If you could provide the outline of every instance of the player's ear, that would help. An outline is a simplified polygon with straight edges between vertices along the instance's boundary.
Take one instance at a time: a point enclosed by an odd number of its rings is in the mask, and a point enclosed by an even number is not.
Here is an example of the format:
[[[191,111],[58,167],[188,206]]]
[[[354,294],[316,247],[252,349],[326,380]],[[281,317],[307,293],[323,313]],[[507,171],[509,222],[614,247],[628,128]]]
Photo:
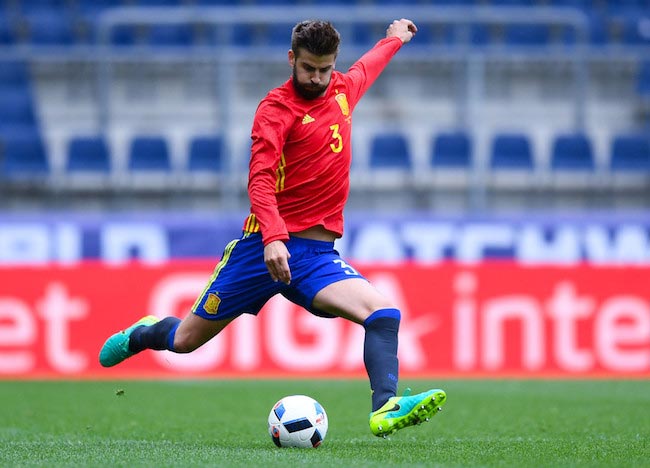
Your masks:
[[[296,58],[294,53],[292,49],[291,48],[288,52],[288,60],[289,64],[291,67],[292,69],[295,65],[295,60]]]

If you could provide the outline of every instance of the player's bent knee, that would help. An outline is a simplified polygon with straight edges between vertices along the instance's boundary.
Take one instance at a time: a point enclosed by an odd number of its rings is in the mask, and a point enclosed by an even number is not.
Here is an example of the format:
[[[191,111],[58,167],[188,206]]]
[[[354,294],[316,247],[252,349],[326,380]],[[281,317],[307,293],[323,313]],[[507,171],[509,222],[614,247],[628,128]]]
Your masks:
[[[369,315],[379,310],[388,309],[399,309],[396,305],[388,299],[383,297],[379,299],[372,302],[368,307],[367,311]]]
[[[182,335],[177,334],[174,339],[174,352],[179,353],[188,353],[192,352],[200,347],[205,341],[194,338],[190,335]]]

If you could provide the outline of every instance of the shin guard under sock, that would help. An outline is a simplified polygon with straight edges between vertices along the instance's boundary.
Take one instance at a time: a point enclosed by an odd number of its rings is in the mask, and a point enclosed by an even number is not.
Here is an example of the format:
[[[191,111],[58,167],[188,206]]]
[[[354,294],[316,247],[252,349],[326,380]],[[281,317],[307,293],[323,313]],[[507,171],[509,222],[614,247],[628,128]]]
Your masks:
[[[369,377],[372,394],[372,411],[376,411],[391,397],[396,396],[398,379],[398,360],[397,356],[398,340],[398,333],[401,315],[399,309],[381,309],[374,312],[364,321],[365,334],[364,347],[364,363]]]

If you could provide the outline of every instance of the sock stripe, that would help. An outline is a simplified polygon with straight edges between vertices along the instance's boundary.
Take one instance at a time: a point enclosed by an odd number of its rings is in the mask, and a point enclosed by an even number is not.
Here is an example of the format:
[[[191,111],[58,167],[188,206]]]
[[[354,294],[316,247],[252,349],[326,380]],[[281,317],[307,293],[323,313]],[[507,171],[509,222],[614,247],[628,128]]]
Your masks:
[[[401,314],[399,310],[394,308],[387,308],[385,309],[379,309],[372,313],[364,322],[364,327],[368,326],[371,323],[375,320],[381,318],[392,318],[397,320],[401,320]]]

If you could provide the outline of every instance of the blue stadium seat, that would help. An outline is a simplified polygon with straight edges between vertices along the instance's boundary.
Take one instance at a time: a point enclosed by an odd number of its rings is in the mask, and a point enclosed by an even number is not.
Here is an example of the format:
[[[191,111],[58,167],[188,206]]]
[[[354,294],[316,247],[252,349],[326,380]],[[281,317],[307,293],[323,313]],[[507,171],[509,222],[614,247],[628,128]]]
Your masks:
[[[110,44],[120,46],[131,46],[137,44],[142,44],[146,42],[146,37],[148,33],[148,27],[142,25],[128,24],[117,24],[110,28],[109,39]]]
[[[123,46],[139,45],[160,46],[190,46],[193,42],[193,30],[190,24],[118,24],[110,29],[110,43],[114,45]]]
[[[452,132],[448,133],[442,133],[434,136],[431,150],[430,163],[433,168],[441,168],[470,169],[472,162],[472,143],[468,135],[463,132]]]
[[[292,30],[296,23],[297,22],[287,22],[285,23],[270,24],[267,28],[265,32],[265,40],[268,44],[275,45],[290,46],[291,42],[291,36]]]
[[[363,22],[354,22],[348,28],[348,25],[343,24],[339,31],[342,36],[342,41],[356,45],[366,47],[370,47],[383,36],[382,31],[383,29],[385,32],[385,25],[382,27],[376,24],[370,24]]]
[[[613,139],[611,152],[610,167],[612,171],[643,173],[647,174],[650,173],[650,137],[646,135],[636,134],[618,135]]]
[[[550,30],[548,25],[544,24],[510,24],[505,27],[504,38],[505,42],[510,45],[521,46],[539,46],[548,45],[550,38]]]
[[[591,143],[585,134],[578,133],[561,135],[557,136],[553,143],[550,166],[552,170],[569,171],[594,171],[595,165]]]
[[[195,172],[219,172],[224,169],[224,164],[222,150],[222,139],[217,136],[200,136],[192,139],[190,143],[188,162],[188,170]]]
[[[146,39],[149,44],[161,46],[187,46],[192,44],[193,40],[193,34],[191,26],[188,24],[162,24],[158,25],[152,25],[149,29]]]
[[[73,20],[62,11],[53,10],[51,11],[43,11],[25,16],[25,22],[27,29],[27,35],[24,39],[25,42],[35,45],[71,45],[74,41]]]
[[[15,125],[36,126],[36,118],[34,112],[32,98],[30,90],[24,87],[17,87],[13,86],[9,87],[0,88],[0,126],[10,125],[13,126]]]
[[[13,61],[0,61],[0,88],[9,87],[28,87],[30,78],[27,66],[25,62],[12,60]]]
[[[407,139],[404,135],[397,133],[375,135],[371,142],[369,163],[371,168],[388,168],[407,169],[411,167],[411,158]]]
[[[41,178],[49,175],[50,168],[45,148],[38,132],[26,132],[18,134],[14,134],[10,136],[5,136],[0,142],[0,175],[9,179],[22,180],[22,179]]]
[[[86,172],[109,173],[111,168],[109,153],[107,145],[103,137],[98,136],[94,137],[75,137],[71,139],[68,145],[68,156],[65,169],[69,172]]]
[[[131,143],[129,154],[128,166],[129,170],[138,172],[145,171],[171,171],[170,155],[167,141],[162,137],[150,136],[152,137],[135,137]]]
[[[641,9],[625,15],[622,20],[623,34],[623,39],[626,44],[635,45],[650,45],[650,7],[647,7],[643,14],[641,13]]]
[[[13,43],[14,39],[10,20],[0,11],[0,45],[8,45]]]
[[[599,46],[605,45],[610,41],[608,29],[608,20],[605,14],[598,13],[593,13],[589,15],[589,41],[592,45]]]
[[[503,169],[529,170],[533,171],[534,167],[530,141],[528,137],[522,134],[498,134],[493,138],[489,164],[492,169],[496,170]]]
[[[467,33],[463,32],[463,34],[467,34],[469,36],[462,42],[467,43],[476,46],[484,46],[490,44],[492,40],[490,27],[485,24],[479,23],[477,24],[472,24],[468,26],[469,30]]]

